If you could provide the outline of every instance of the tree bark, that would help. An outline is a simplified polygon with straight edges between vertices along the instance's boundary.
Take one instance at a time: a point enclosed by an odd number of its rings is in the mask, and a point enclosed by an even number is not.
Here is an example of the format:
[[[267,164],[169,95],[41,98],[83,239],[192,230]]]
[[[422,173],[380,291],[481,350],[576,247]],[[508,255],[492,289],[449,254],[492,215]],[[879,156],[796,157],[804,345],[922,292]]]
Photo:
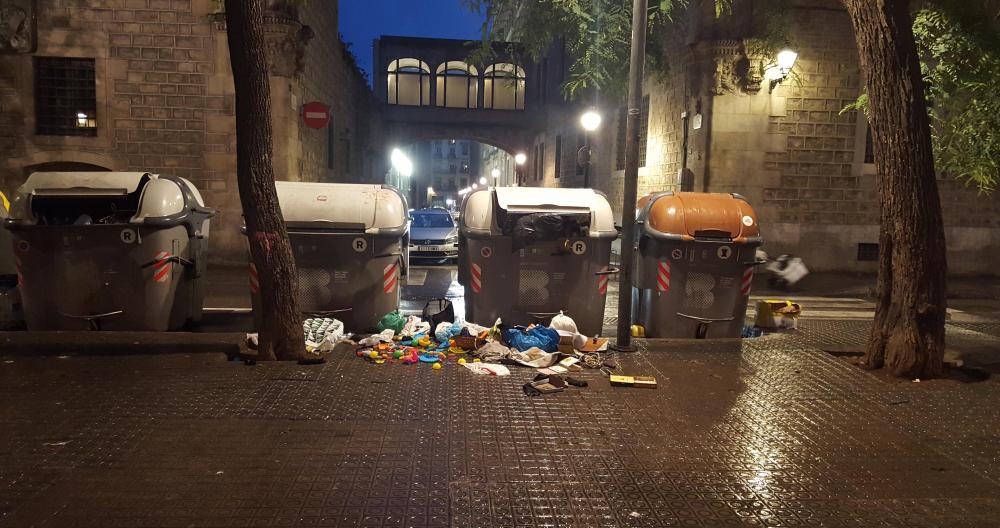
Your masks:
[[[235,87],[235,102],[237,145],[237,179],[251,256],[258,272],[262,309],[258,352],[261,359],[295,360],[306,356],[297,291],[297,273],[291,248],[277,196],[272,163],[272,134],[269,84],[263,28],[264,1],[260,0],[225,0],[228,44]]]
[[[928,116],[918,57],[907,0],[843,0],[853,24],[869,97],[869,109],[880,195],[880,250],[875,319],[864,358],[865,366],[874,369],[885,367],[899,377],[926,378],[940,376],[943,368],[944,330],[946,311],[946,251],[940,202],[935,174]]]

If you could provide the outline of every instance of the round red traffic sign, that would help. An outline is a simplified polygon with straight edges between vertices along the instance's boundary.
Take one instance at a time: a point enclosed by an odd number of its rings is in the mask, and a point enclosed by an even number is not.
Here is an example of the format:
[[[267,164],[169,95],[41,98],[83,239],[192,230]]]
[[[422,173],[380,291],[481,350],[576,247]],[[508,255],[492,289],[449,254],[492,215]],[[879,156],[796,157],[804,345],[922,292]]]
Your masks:
[[[331,118],[329,107],[322,103],[317,101],[305,103],[302,107],[302,117],[305,124],[311,128],[317,129],[322,128],[327,125]]]

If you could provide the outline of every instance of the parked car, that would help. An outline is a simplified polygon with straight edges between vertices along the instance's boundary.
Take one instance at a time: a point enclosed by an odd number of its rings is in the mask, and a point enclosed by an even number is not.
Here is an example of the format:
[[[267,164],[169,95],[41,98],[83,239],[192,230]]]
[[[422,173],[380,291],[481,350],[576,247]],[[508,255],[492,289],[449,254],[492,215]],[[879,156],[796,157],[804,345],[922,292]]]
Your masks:
[[[443,208],[429,208],[412,211],[411,216],[411,225],[409,253],[413,257],[457,260],[458,252],[458,233],[457,224],[449,211]]]

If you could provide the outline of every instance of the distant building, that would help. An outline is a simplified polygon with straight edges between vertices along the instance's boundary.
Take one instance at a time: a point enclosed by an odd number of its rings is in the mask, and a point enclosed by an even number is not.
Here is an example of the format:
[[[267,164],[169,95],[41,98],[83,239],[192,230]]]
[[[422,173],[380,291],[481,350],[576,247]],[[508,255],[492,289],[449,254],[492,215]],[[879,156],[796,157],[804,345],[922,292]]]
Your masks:
[[[0,43],[0,174],[0,189],[10,194],[34,170],[126,170],[173,174],[191,179],[220,214],[212,224],[212,260],[234,262],[245,260],[244,243],[239,233],[241,210],[236,185],[234,94],[221,2],[206,0],[130,0],[126,2],[58,2],[54,0],[7,0],[0,2],[4,9],[38,22],[13,28],[18,34],[7,43]],[[379,141],[380,121],[371,91],[338,36],[337,2],[295,2],[271,0],[264,20],[271,80],[274,169],[278,180],[329,181],[383,181],[386,155]],[[331,107],[332,121],[320,130],[306,127],[300,114],[303,103],[317,100]]]

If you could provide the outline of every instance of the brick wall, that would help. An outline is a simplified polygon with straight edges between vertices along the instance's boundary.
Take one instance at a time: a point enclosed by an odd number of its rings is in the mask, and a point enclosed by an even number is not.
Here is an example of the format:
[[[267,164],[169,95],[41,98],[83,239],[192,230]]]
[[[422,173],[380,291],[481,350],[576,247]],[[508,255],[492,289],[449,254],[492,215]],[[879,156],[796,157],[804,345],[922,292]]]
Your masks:
[[[214,23],[211,15],[219,6],[211,0],[111,0],[104,2],[73,0],[40,0],[38,16],[39,38],[37,56],[95,58],[98,132],[96,137],[38,136],[34,132],[33,68],[31,55],[0,55],[0,147],[5,155],[0,160],[0,189],[10,195],[33,168],[133,170],[177,175],[191,179],[201,190],[207,204],[219,210],[212,229],[212,260],[230,262],[243,261],[244,244],[239,233],[241,211],[236,184],[234,93],[224,25]],[[375,151],[372,141],[370,95],[359,73],[346,62],[338,35],[336,2],[309,2],[302,5],[301,19],[314,26],[314,37],[305,49],[305,69],[299,76],[271,76],[275,174],[280,179],[302,179],[312,181],[344,181],[379,175],[377,164],[356,153]],[[334,169],[327,168],[327,131],[305,128],[298,114],[302,102],[316,99],[333,105],[336,155]],[[346,149],[352,150],[348,167]]]

